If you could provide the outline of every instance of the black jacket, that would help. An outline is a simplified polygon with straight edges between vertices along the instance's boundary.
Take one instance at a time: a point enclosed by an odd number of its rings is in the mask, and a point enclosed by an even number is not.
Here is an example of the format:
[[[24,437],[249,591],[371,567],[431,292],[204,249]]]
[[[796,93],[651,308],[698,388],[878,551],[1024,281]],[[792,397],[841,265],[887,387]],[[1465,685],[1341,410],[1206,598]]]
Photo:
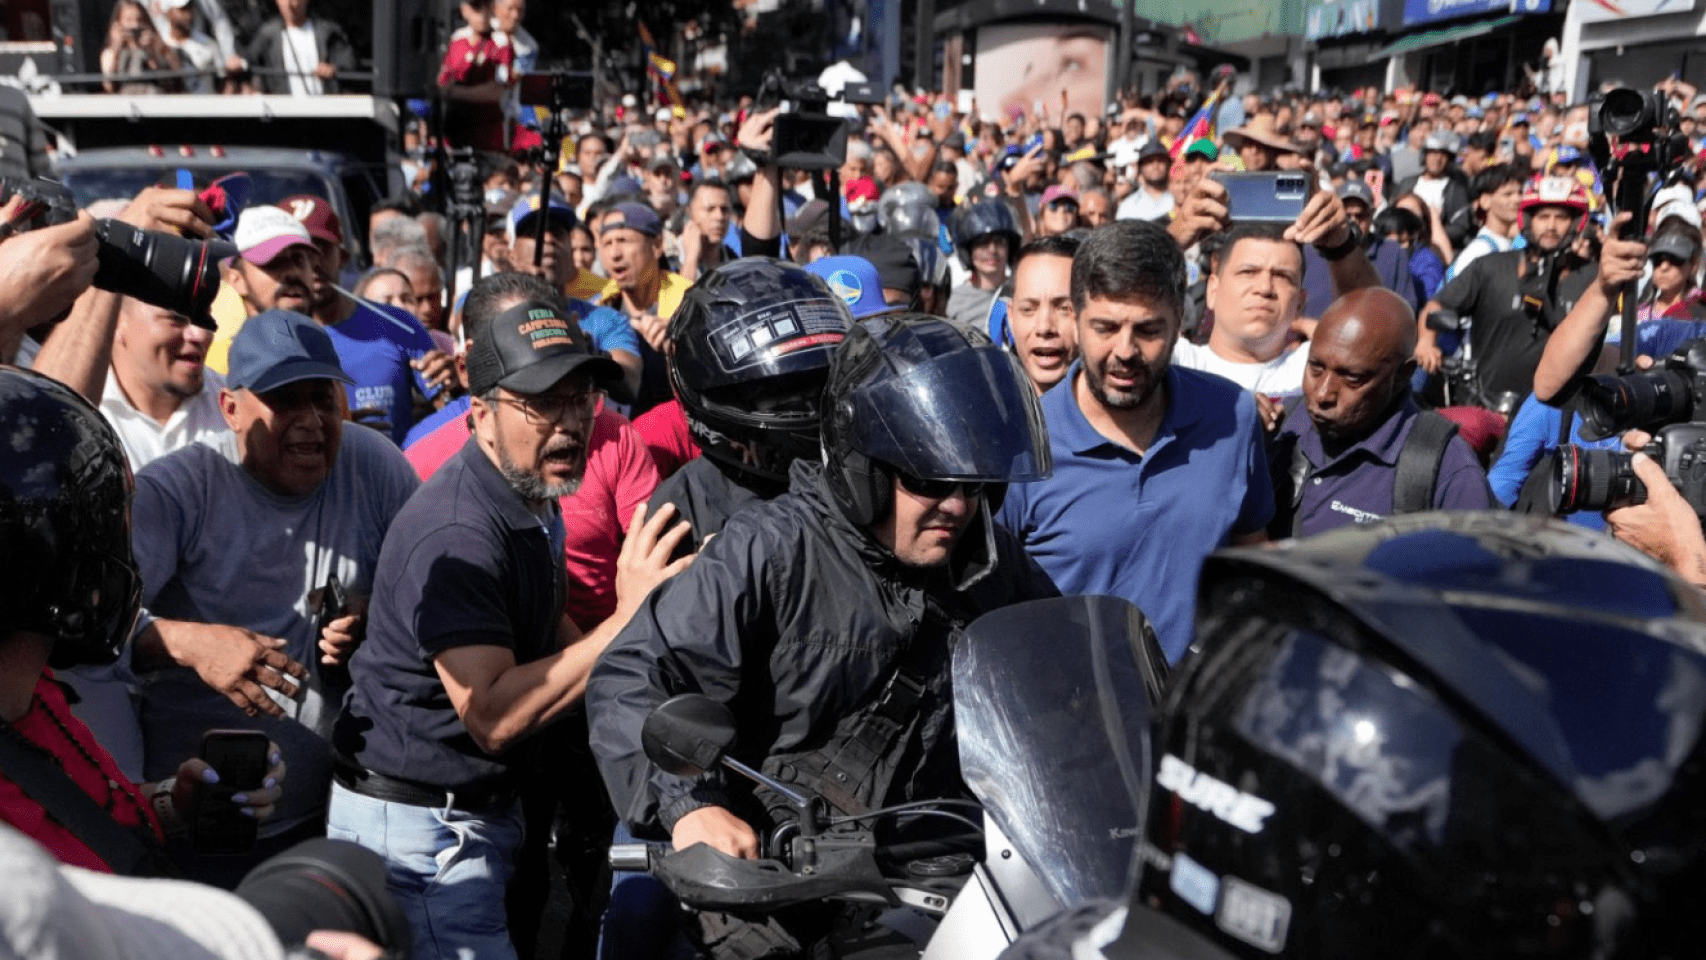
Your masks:
[[[821,464],[796,462],[789,494],[741,510],[688,569],[657,589],[598,661],[586,692],[593,749],[618,814],[642,835],[666,835],[683,815],[705,805],[724,806],[756,822],[765,815],[742,786],[714,773],[691,781],[655,771],[643,753],[639,731],[652,708],[677,692],[699,691],[729,705],[738,722],[737,758],[786,777],[790,761],[826,744],[840,721],[876,697],[908,644],[927,643],[932,668],[915,724],[888,762],[886,801],[960,793],[947,657],[962,627],[983,612],[1022,600],[1058,595],[1054,585],[988,513],[966,533],[949,568],[930,570],[907,568],[847,520],[823,484]]]
[[[678,512],[678,518],[689,522],[692,531],[677,550],[677,556],[696,552],[705,538],[720,531],[732,515],[754,504],[773,499],[786,491],[786,485],[753,478],[744,483],[711,457],[701,456],[689,462],[658,485],[648,503],[648,516],[653,515],[665,504],[673,504]]]
[[[1448,223],[1461,211],[1468,207],[1470,202],[1469,187],[1469,179],[1459,168],[1452,166],[1446,170],[1448,181],[1443,193],[1443,209],[1439,211],[1441,223]],[[1398,185],[1393,194],[1394,198],[1413,191],[1423,174],[1417,174],[1406,179]]]
[[[263,24],[247,48],[246,57],[249,67],[256,70],[255,84],[259,92],[269,94],[290,94],[289,76],[277,73],[268,74],[262,71],[296,71],[300,65],[292,64],[286,53],[283,41],[284,22],[275,16]],[[340,75],[355,71],[356,63],[353,48],[343,28],[327,17],[309,16],[309,25],[313,31],[320,62],[333,64]],[[340,92],[340,79],[334,78],[323,82],[323,90],[330,95]]]

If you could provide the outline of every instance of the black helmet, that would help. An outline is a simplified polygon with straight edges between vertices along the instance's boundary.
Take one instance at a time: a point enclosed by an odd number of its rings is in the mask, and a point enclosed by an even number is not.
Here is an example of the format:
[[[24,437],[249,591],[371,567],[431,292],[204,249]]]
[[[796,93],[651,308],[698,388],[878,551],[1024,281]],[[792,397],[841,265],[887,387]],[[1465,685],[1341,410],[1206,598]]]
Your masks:
[[[1706,617],[1699,592],[1627,547],[1572,526],[1508,514],[1423,514],[1336,532],[1270,551],[1231,550],[1210,557],[1202,573],[1196,641],[1170,683],[1156,753],[1162,758],[1150,797],[1145,861],[1116,954],[1142,957],[1673,958],[1699,955],[1706,919],[1695,903],[1706,886]]]
[[[0,458],[0,603],[0,632],[27,630],[53,639],[50,663],[55,667],[114,662],[129,637],[140,605],[140,580],[133,562],[129,536],[129,509],[132,486],[125,455],[112,429],[92,405],[65,385],[37,373],[0,365],[0,437],[5,438],[6,454]]]
[[[668,329],[675,348],[667,363],[670,381],[680,400],[693,438],[708,457],[766,479],[785,482],[791,462],[800,458],[815,459],[819,453],[819,404],[830,357],[853,321],[845,305],[821,280],[797,265],[764,257],[745,257],[729,262],[707,273],[683,297]],[[730,445],[736,441],[761,454],[755,462]]]
[[[937,199],[927,186],[914,180],[889,187],[879,198],[877,212],[879,225],[883,233],[893,235],[919,234],[934,237],[939,234],[940,222],[937,212]]]
[[[1016,258],[1021,239],[1016,219],[1005,203],[998,200],[985,200],[959,209],[955,214],[953,234],[954,245],[963,266],[969,269],[972,265],[971,252],[973,245],[990,236],[1002,236],[1007,240],[1009,249],[1009,262]]]
[[[833,358],[824,400],[823,450],[828,486],[852,522],[863,527],[888,514],[895,469],[920,478],[1004,484],[1044,479],[1052,474],[1052,462],[1038,397],[1015,359],[983,337],[934,316],[909,313],[877,316],[854,327]]]

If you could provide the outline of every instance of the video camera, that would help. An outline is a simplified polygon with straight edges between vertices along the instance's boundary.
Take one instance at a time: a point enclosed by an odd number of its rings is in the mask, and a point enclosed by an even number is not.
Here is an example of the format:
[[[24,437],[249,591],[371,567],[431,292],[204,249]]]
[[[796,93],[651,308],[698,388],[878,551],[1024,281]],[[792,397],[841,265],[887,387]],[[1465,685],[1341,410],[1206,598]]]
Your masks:
[[[300,948],[311,931],[325,929],[352,932],[382,947],[385,960],[405,960],[410,956],[412,935],[407,918],[387,888],[385,860],[373,852],[350,842],[319,838],[302,843],[257,865],[241,882],[233,893],[254,908],[268,923],[286,949]]]
[[[1706,519],[1706,342],[1705,338],[1683,344],[1654,369],[1629,375],[1587,377],[1579,388],[1578,403],[1585,423],[1581,433],[1585,439],[1602,440],[1631,429],[1649,430],[1655,437],[1643,451],[1664,466],[1667,477],[1701,517]],[[1644,502],[1647,490],[1634,473],[1629,452],[1587,449],[1572,445],[1561,450],[1555,467],[1554,488],[1557,511],[1601,510],[1623,502]]]
[[[781,106],[781,111],[774,122],[771,159],[779,167],[804,170],[837,170],[845,161],[848,127],[844,120],[826,113],[830,96],[818,85],[809,81],[788,81],[778,71],[767,73],[755,97],[754,112]],[[868,91],[861,89],[859,93],[867,95],[864,99],[843,102],[868,102]]]
[[[114,219],[96,219],[94,229],[98,242],[99,267],[92,284],[100,289],[125,295],[186,316],[196,325],[211,330],[215,326],[208,312],[220,286],[220,262],[237,254],[236,246],[222,241],[191,240],[169,233],[140,229]],[[73,222],[79,214],[71,190],[54,180],[0,177],[0,202],[16,196],[24,203],[23,216],[13,221],[24,231]]]

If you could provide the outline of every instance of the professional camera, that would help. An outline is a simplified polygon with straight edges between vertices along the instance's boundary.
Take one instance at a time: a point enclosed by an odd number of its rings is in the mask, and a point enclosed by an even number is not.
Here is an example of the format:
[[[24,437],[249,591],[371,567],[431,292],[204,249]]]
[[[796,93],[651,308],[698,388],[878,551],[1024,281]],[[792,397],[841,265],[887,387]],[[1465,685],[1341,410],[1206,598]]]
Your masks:
[[[1589,100],[1589,136],[1600,134],[1615,136],[1626,142],[1653,142],[1654,135],[1660,128],[1675,127],[1675,117],[1665,94],[1657,90],[1641,91],[1628,88],[1617,88]]]
[[[411,931],[406,917],[387,888],[385,861],[378,855],[354,843],[327,839],[308,840],[256,866],[239,885],[234,893],[261,914],[287,949],[301,946],[310,932],[323,929],[352,932],[384,948],[387,960],[403,960],[410,956]]]
[[[1592,376],[1582,380],[1579,395],[1580,407],[1585,423],[1581,436],[1591,440],[1601,440],[1631,429],[1653,430],[1666,425],[1683,423],[1706,416],[1706,338],[1686,342],[1653,369],[1620,376]]]
[[[1554,466],[1554,494],[1557,513],[1604,510],[1614,506],[1643,503],[1648,495],[1646,486],[1634,473],[1631,453],[1612,450],[1589,449],[1571,445],[1561,449]],[[1671,483],[1702,518],[1706,518],[1706,423],[1679,423],[1662,428],[1642,451],[1660,464]]]
[[[220,241],[198,241],[163,232],[144,230],[113,219],[97,219],[93,228],[98,239],[98,269],[93,282],[97,288],[125,295],[184,315],[197,325],[211,330],[215,326],[208,312],[220,286],[220,262],[237,254],[236,246]],[[0,201],[19,196],[25,205],[24,216],[13,222],[25,230],[70,223],[79,213],[70,189],[53,180],[0,177]]]
[[[808,81],[790,81],[774,71],[766,75],[755,98],[755,111],[777,106],[782,108],[774,123],[771,156],[778,167],[805,170],[836,170],[845,162],[848,127],[844,119],[827,114],[829,96],[821,87]]]

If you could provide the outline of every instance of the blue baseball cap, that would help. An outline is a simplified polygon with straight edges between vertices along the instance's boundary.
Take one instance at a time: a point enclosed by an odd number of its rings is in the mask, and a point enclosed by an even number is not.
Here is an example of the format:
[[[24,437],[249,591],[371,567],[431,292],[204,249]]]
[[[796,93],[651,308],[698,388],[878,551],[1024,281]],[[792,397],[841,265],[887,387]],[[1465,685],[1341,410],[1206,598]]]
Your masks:
[[[1579,148],[1568,145],[1561,145],[1556,150],[1554,162],[1558,164],[1580,164],[1583,160],[1583,153]]]
[[[875,266],[863,257],[844,255],[823,257],[804,268],[823,279],[833,293],[845,303],[857,321],[889,310],[882,293],[882,285]]]
[[[644,204],[635,202],[624,202],[616,204],[607,210],[600,219],[598,233],[600,237],[614,230],[627,229],[654,237],[660,236],[662,229],[662,223],[656,212],[650,207]]]
[[[331,379],[352,385],[354,381],[344,372],[329,334],[315,320],[294,311],[274,309],[250,317],[237,333],[229,349],[227,383],[229,387],[262,394],[304,379]]]
[[[537,194],[526,195],[515,201],[508,214],[509,232],[509,239],[513,243],[517,236],[525,234],[532,225],[531,219],[539,210],[539,200]],[[565,230],[572,228],[577,221],[574,209],[552,197],[546,208],[546,215],[562,223]]]

